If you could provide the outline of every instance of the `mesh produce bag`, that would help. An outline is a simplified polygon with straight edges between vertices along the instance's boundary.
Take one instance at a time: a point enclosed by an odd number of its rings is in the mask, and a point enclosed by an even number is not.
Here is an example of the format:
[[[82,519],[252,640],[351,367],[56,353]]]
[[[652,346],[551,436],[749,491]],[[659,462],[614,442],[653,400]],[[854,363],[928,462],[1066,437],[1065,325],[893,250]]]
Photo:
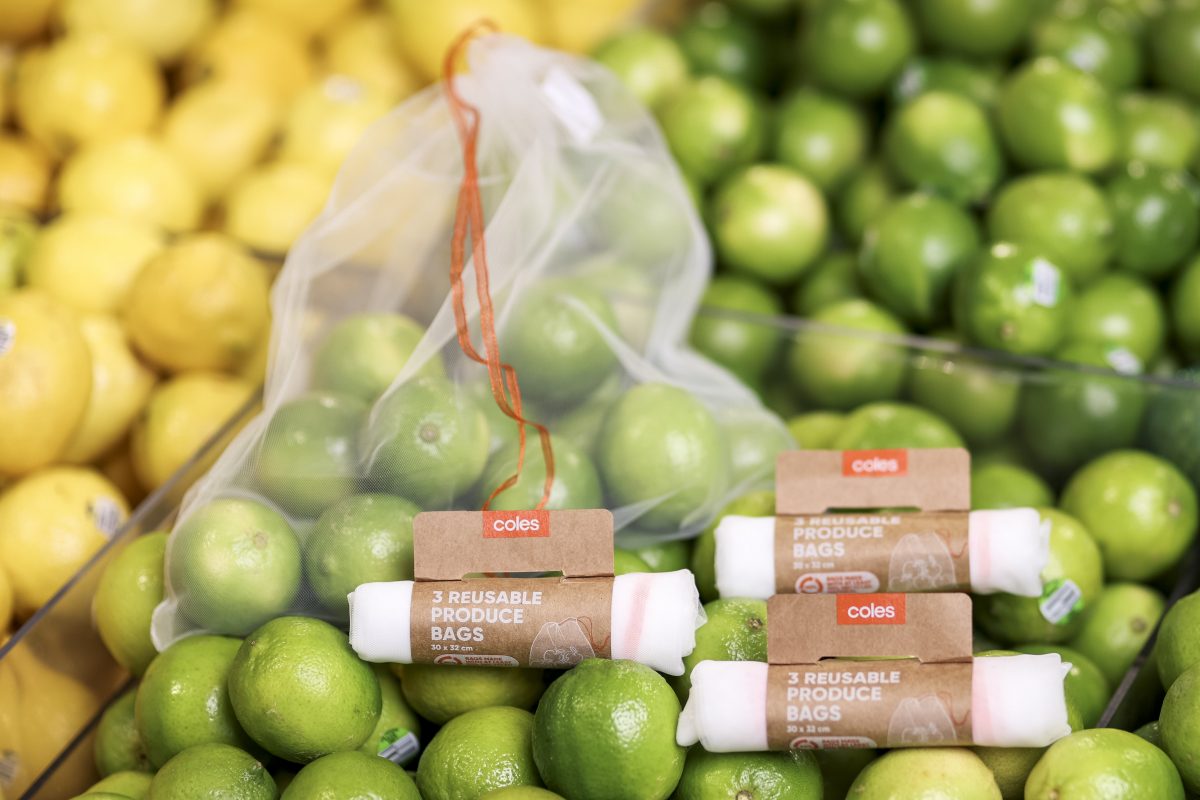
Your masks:
[[[325,210],[293,248],[274,288],[271,352],[262,414],[246,427],[187,497],[167,548],[167,598],[156,612],[153,633],[159,647],[198,629],[241,636],[277,614],[298,613],[345,621],[347,593],[362,582],[412,578],[411,517],[420,510],[611,507],[622,543],[694,536],[736,494],[771,483],[775,453],[792,444],[784,425],[730,374],[685,347],[688,330],[711,269],[710,249],[691,199],[653,120],[611,73],[589,61],[538,48],[511,36],[488,34],[469,42],[469,71],[410,99],[370,129],[341,170]]]

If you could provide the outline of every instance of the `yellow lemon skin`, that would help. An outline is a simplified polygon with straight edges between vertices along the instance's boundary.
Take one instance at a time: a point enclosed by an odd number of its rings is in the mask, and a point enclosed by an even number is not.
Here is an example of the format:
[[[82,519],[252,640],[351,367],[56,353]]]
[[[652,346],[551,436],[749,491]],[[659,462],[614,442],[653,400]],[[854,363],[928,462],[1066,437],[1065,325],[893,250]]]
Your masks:
[[[128,516],[129,510],[125,500],[113,484],[95,470],[77,467],[57,466],[42,470],[19,481],[0,495],[0,559],[13,583],[15,613],[18,619],[26,619],[51,598],[91,555],[107,542]]]
[[[441,77],[447,50],[467,28],[484,19],[491,19],[503,33],[520,36],[535,42],[542,40],[542,31],[538,12],[531,0],[444,0],[434,3],[423,0],[388,0],[387,6],[392,13],[402,51],[419,74],[427,80],[435,80]]]
[[[286,120],[280,150],[282,159],[300,161],[333,176],[370,125],[390,110],[392,104],[386,96],[352,78],[341,76],[332,76],[300,93],[293,102]]]
[[[236,184],[226,199],[224,230],[231,236],[255,251],[268,255],[279,255],[287,252],[308,225],[319,213],[329,192],[333,177],[319,168],[298,162],[277,161],[256,168]]]
[[[284,24],[306,37],[314,35],[334,24],[361,5],[362,0],[236,0],[233,5],[258,10],[279,20]]]
[[[311,81],[314,67],[312,56],[302,36],[269,15],[255,9],[235,9],[224,16],[186,55],[183,62],[182,78],[184,85],[190,86],[208,79],[225,79],[266,89],[281,101],[287,100]]]
[[[45,211],[52,170],[51,160],[45,150],[26,137],[8,134],[0,134],[0,205],[15,207],[38,215]],[[4,115],[0,108],[0,119]]]
[[[127,332],[138,351],[155,364],[172,373],[193,370],[233,370],[247,358],[266,331],[269,308],[269,286],[264,267],[235,242],[220,233],[201,233],[179,239],[150,260],[137,276],[128,294],[124,318]]]
[[[333,75],[343,75],[353,78],[394,103],[415,92],[424,83],[403,60],[391,19],[384,10],[372,9],[355,13],[345,18],[322,39],[323,66],[326,72]]]
[[[542,16],[547,42],[552,46],[572,52],[585,54],[590,52],[632,16],[641,3],[637,0],[592,0],[586,3],[561,2],[561,0],[536,0],[536,5]]]
[[[92,376],[89,351],[74,313],[44,293],[33,289],[20,289],[0,297],[0,421],[0,476],[18,477],[51,463],[60,456],[83,417],[89,399]]]
[[[0,566],[0,637],[8,631],[13,619],[13,592],[11,580],[4,569]],[[3,745],[0,741],[0,751],[4,750]],[[0,703],[3,702],[2,693],[0,693]]]
[[[175,62],[197,38],[214,23],[217,9],[215,0],[63,0],[59,15],[68,33],[96,33],[110,36],[135,46],[166,64]]]

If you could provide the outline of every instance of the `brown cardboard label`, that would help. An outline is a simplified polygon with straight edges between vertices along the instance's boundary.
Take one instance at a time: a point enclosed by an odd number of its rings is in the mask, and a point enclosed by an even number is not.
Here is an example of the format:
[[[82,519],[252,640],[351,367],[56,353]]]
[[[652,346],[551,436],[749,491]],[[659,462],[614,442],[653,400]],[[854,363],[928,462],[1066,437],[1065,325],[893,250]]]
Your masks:
[[[776,593],[837,593],[966,591],[970,589],[968,512],[953,512],[824,514],[796,516],[781,515],[776,518],[775,558]]]
[[[613,578],[564,579],[558,578],[502,578],[455,581],[417,581],[413,589],[410,627],[412,662],[460,665],[566,668],[592,657],[611,658],[610,631]]]
[[[837,660],[808,665],[773,665],[768,668],[767,701],[767,736],[770,750],[968,745],[972,743],[972,663],[928,664],[913,660],[877,661],[853,661]]]
[[[784,452],[778,457],[776,476],[776,513],[783,515],[820,515],[830,510],[859,509],[914,508],[924,511],[965,511],[970,509],[970,458],[968,452],[961,448],[871,451],[831,451],[809,450]]]

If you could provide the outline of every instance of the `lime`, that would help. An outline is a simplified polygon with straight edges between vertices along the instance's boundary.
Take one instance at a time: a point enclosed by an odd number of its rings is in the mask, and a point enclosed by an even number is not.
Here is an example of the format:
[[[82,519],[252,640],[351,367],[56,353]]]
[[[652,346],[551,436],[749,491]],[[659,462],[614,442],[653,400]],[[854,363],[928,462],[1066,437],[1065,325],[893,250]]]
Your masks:
[[[692,521],[712,499],[720,496],[726,484],[728,471],[726,444],[710,411],[686,390],[665,384],[645,383],[630,389],[610,409],[600,435],[598,464],[602,478],[614,507],[647,504],[648,508],[638,519],[638,525],[649,530],[672,530]]]
[[[889,205],[896,191],[892,177],[883,163],[873,160],[861,166],[849,176],[836,198],[835,215],[839,231],[853,244],[859,243],[867,227],[877,214]]]
[[[411,760],[419,746],[420,720],[404,699],[400,681],[384,664],[373,664],[372,668],[379,683],[381,698],[381,713],[374,729],[359,748],[359,752],[372,756],[379,756],[402,766]]]
[[[662,277],[679,253],[694,246],[693,216],[697,204],[689,190],[680,191],[679,172],[671,161],[657,154],[655,159],[639,156],[624,159],[619,169],[610,171],[609,179],[599,181],[600,194],[588,196],[588,213],[582,215],[582,221],[592,223],[591,240],[606,242],[601,255],[594,257],[592,275],[571,276],[581,282],[549,280],[544,284],[550,289],[557,286],[573,288],[582,284],[598,289],[607,296],[616,293],[628,311],[617,315],[619,329],[632,342],[640,342],[638,326],[630,323],[640,315],[647,318],[652,311],[638,304],[639,299],[656,302]],[[684,172],[684,183],[695,182],[696,176]],[[563,183],[560,198],[568,198],[570,189]],[[720,134],[720,120],[712,123]]]
[[[1200,791],[1200,757],[1197,753],[1197,744],[1200,740],[1200,714],[1196,713],[1200,705],[1200,667],[1193,667],[1186,670],[1173,682],[1164,699],[1159,722],[1163,748],[1174,763],[1188,790],[1193,793]]]
[[[364,582],[411,580],[413,576],[413,518],[421,510],[409,501],[387,494],[359,494],[347,497],[329,507],[318,519],[306,539],[304,547],[304,567],[307,580],[322,608],[344,621],[348,618],[347,595]]]
[[[974,465],[972,469],[971,486],[971,505],[973,509],[991,509],[1052,506],[1054,501],[1053,491],[1040,476],[1030,470],[1015,464],[995,462]]]
[[[1114,728],[1103,728],[1072,733],[1051,746],[1030,774],[1025,791],[1026,800],[1055,800],[1071,798],[1154,798],[1162,800],[1183,800],[1184,794],[1179,775],[1163,752],[1134,734]]]
[[[1200,99],[1200,24],[1200,9],[1187,3],[1166,4],[1164,10],[1150,26],[1148,40],[1150,49],[1152,73],[1159,83],[1168,89],[1178,92],[1193,100]]]
[[[390,392],[375,406],[363,430],[361,452],[368,461],[367,472],[371,487],[403,496],[428,510],[449,507],[454,499],[472,487],[484,472],[489,448],[489,429],[486,419],[473,400],[443,378],[425,376],[416,378]]]
[[[1157,637],[1155,648],[1157,668],[1163,687],[1168,689],[1183,672],[1200,663],[1200,613],[1200,593],[1193,593],[1182,598],[1171,607],[1163,618]]]
[[[740,797],[758,800],[822,800],[822,782],[820,768],[812,752],[796,751],[773,753],[709,753],[696,746],[689,752],[678,788],[673,796],[679,800],[723,800]]]
[[[676,744],[675,737],[680,705],[666,680],[648,667],[631,661],[591,659],[584,661],[550,685],[537,709],[533,734],[533,757],[548,788],[572,798],[621,798],[625,800],[664,800],[671,795],[682,773],[686,750]]]
[[[216,499],[192,511],[175,528],[166,558],[171,588],[178,598],[180,611],[188,618],[209,632],[242,635],[290,608],[299,588],[301,575],[301,554],[296,535],[286,519],[270,507],[251,499]]]
[[[659,115],[664,135],[682,169],[702,184],[709,184],[737,168],[751,163],[757,159],[765,146],[765,121],[757,100],[748,91],[729,81],[715,76],[707,76],[696,79],[682,87],[662,108]]]
[[[562,796],[542,788],[529,786],[513,786],[491,791],[481,796],[480,800],[564,800]]]
[[[670,572],[688,568],[692,552],[692,542],[687,540],[676,540],[656,543],[637,548],[633,551],[648,565],[653,572]]]
[[[1029,62],[1012,73],[1002,88],[998,105],[999,130],[1011,155],[1020,165],[1033,169],[1069,169],[1082,172],[1098,172],[1108,167],[1116,156],[1118,139],[1115,109],[1107,89],[1092,76],[1052,58],[1040,58]]]
[[[153,777],[150,772],[128,771],[123,771],[111,774],[89,787],[88,794],[103,793],[111,793],[130,800],[146,800]]]
[[[1078,520],[1060,511],[1044,508],[1040,510],[1043,525],[1050,525],[1050,550],[1048,562],[1042,572],[1043,592],[1040,598],[1023,597],[1002,593],[983,596],[976,599],[976,620],[987,634],[1003,642],[1053,643],[1067,641],[1079,630],[1082,623],[1081,613],[1095,601],[1103,587],[1103,565],[1099,548],[1088,532]]]
[[[1172,329],[1176,340],[1184,352],[1190,357],[1200,356],[1200,255],[1190,259],[1181,271],[1178,278],[1172,287],[1169,294]]]
[[[840,302],[821,310],[811,318],[816,327],[798,332],[788,352],[787,365],[791,381],[805,399],[819,408],[850,409],[869,401],[894,398],[900,393],[905,377],[908,355],[903,346],[885,337],[902,335],[906,329],[890,313],[865,300],[852,299]]]
[[[1056,58],[1066,64],[1093,75],[1103,84],[1113,90],[1128,89],[1140,82],[1142,71],[1141,43],[1130,31],[1108,22],[1106,16],[1096,11],[1072,16],[1048,16],[1034,26],[1030,39],[1030,55]]]
[[[707,620],[696,632],[696,647],[684,660],[684,675],[668,678],[682,704],[686,702],[691,686],[690,676],[695,665],[704,660],[729,661],[767,661],[767,608],[765,600],[726,598],[712,601],[703,606]]]
[[[1176,562],[1194,539],[1197,525],[1197,500],[1195,490],[1177,469],[1162,459],[1141,451],[1126,450],[1106,454],[1089,463],[1073,475],[1062,495],[1062,508],[1085,524],[1103,552],[1106,575],[1119,580],[1143,580],[1153,577]]]
[[[1157,747],[1162,748],[1160,724],[1158,720],[1144,724],[1134,731],[1135,734]]]
[[[1144,367],[1155,363],[1165,343],[1167,322],[1162,302],[1154,288],[1135,276],[1123,274],[1105,275],[1080,293],[1074,307],[1068,336],[1070,341],[1092,343],[1103,347],[1108,355],[1118,355],[1110,351],[1124,351],[1135,357],[1137,365]],[[1109,364],[1120,371],[1128,371],[1120,362],[1110,357]]]
[[[730,470],[729,484],[735,491],[767,485],[773,481],[776,461],[780,453],[794,448],[794,443],[786,429],[774,415],[764,413],[761,409],[746,408],[724,414],[721,423],[722,432],[728,445]]]
[[[1171,462],[1195,485],[1200,485],[1200,452],[1192,445],[1200,428],[1200,397],[1196,393],[1194,385],[1200,376],[1195,370],[1185,370],[1174,375],[1172,384],[1155,387],[1145,416],[1143,438],[1148,449]]]
[[[321,757],[303,767],[287,787],[282,796],[288,800],[328,800],[332,798],[354,798],[358,800],[421,800],[421,796],[412,778],[400,767],[385,759],[367,755],[360,752],[338,752]]]
[[[1200,200],[1194,180],[1184,171],[1163,169],[1134,163],[1110,181],[1107,190],[1116,223],[1116,243],[1115,258],[1119,267],[1151,279],[1164,278],[1175,272],[1200,239]]]
[[[758,30],[754,24],[734,13],[727,5],[717,2],[708,2],[694,10],[676,33],[676,39],[693,73],[697,75],[714,75],[760,89],[768,77],[767,49]]]
[[[936,49],[972,58],[987,58],[1003,56],[1011,52],[1025,36],[1035,5],[1034,0],[993,0],[989,2],[972,2],[968,0],[916,0],[914,7],[922,36]]]
[[[1079,630],[1070,642],[1071,646],[1088,657],[1102,669],[1110,686],[1117,686],[1155,629],[1164,611],[1165,601],[1161,593],[1151,588],[1131,583],[1109,583],[1083,615]]]
[[[1189,105],[1169,95],[1152,93],[1128,93],[1118,101],[1119,160],[1123,162],[1139,161],[1149,165],[1178,170],[1187,169],[1200,148],[1200,127]]]
[[[1066,335],[1073,292],[1061,269],[1049,260],[1019,245],[1001,243],[992,246],[961,274],[955,289],[954,308],[956,324],[972,343],[1021,355],[1046,355],[1056,350]]]
[[[542,670],[489,667],[458,668],[447,666],[413,664],[402,667],[401,687],[408,704],[422,717],[436,724],[442,724],[469,711],[490,706],[508,706],[527,709],[533,707],[543,692]]]
[[[710,214],[714,243],[722,262],[730,268],[772,284],[794,283],[825,248],[829,227],[825,202],[818,188],[801,173],[787,166],[770,164],[758,164],[735,174],[719,186],[712,200]]]
[[[297,763],[306,763],[332,752],[358,749],[373,731],[381,713],[381,695],[378,681],[369,665],[359,660],[351,649],[346,635],[326,622],[302,617],[280,617],[260,627],[243,641],[230,668],[228,679],[229,697],[239,721],[252,738],[272,754]]]
[[[936,90],[924,93],[895,111],[889,120],[884,133],[883,147],[889,164],[903,183],[911,187],[940,194],[958,203],[978,202],[988,196],[999,181],[1003,168],[1002,154],[985,111],[969,99],[957,93]]]
[[[681,49],[673,39],[659,32],[646,28],[636,28],[619,33],[601,45],[593,55],[596,61],[612,70],[638,99],[650,109],[657,108],[687,82],[688,64]]]
[[[688,340],[695,349],[732,372],[745,383],[752,386],[760,382],[764,373],[773,362],[779,342],[778,332],[758,320],[745,318],[748,314],[774,316],[782,313],[782,304],[774,294],[753,280],[736,276],[718,276],[710,282],[701,300],[701,311],[693,320]],[[716,313],[704,313],[711,309]]]
[[[813,752],[820,769],[823,781],[823,800],[846,800],[851,785],[864,768],[878,756],[878,751],[867,749],[858,749],[836,750],[821,749]]]
[[[695,577],[701,599],[706,602],[717,599],[718,595],[715,574],[715,530],[721,519],[727,516],[737,515],[744,516],[772,516],[775,511],[775,495],[773,491],[754,491],[739,496],[726,505],[698,537],[692,552],[691,569]]]
[[[581,281],[549,280],[523,292],[518,299],[500,336],[502,356],[516,369],[523,398],[548,406],[561,407],[573,405],[591,394],[612,374],[617,365],[617,358],[605,336],[605,330],[615,331],[618,325],[615,313],[602,293]]]
[[[777,160],[796,169],[815,183],[822,191],[829,192],[841,185],[856,165],[862,161],[867,152],[870,133],[862,112],[853,104],[833,96],[803,88],[787,97],[778,109],[775,119],[774,155]]]
[[[161,768],[152,780],[148,800],[190,800],[203,797],[213,798],[218,797],[229,800],[275,800],[278,796],[276,785],[265,767],[251,755],[240,749],[226,744],[210,743],[191,747],[174,757]]]
[[[1047,258],[1066,273],[1075,286],[1083,286],[1097,277],[1106,267],[1114,249],[1115,222],[1105,194],[1086,176],[1065,172],[1041,172],[1020,177],[1006,184],[996,197],[988,212],[988,231],[994,241],[1004,241],[1026,246]]]
[[[1000,792],[1000,797],[1004,800],[1024,800],[1024,789],[1028,776],[1047,748],[1016,748],[978,747],[970,748],[984,763],[991,772]]]
[[[974,219],[957,205],[933,195],[918,193],[901,198],[880,213],[866,231],[860,255],[860,277],[875,299],[907,323],[921,329],[927,329],[945,316],[949,287],[957,272],[973,259],[980,246],[980,237]]]
[[[603,506],[603,497],[599,477],[593,464],[583,451],[568,440],[552,436],[552,452],[555,472],[547,505],[549,509],[568,509],[593,508]],[[524,466],[516,483],[496,496],[489,507],[496,510],[534,509],[543,497],[545,476],[545,462],[538,437],[532,431],[527,440]],[[492,457],[484,473],[480,488],[480,502],[517,472],[519,443],[514,442],[505,446]]]
[[[122,693],[103,713],[97,726],[94,745],[94,754],[97,770],[102,777],[123,771],[147,772],[151,770],[151,765],[139,734],[135,718],[136,689],[131,688]]]
[[[864,293],[859,280],[856,254],[839,251],[826,254],[806,270],[792,296],[792,311],[802,317],[810,317],[825,307],[844,300],[863,297]]]
[[[240,644],[239,640],[226,637],[199,635],[185,638],[168,647],[150,664],[138,688],[135,706],[137,730],[151,765],[160,767],[177,754],[194,745],[213,742],[246,747],[251,744],[236,718],[227,693],[227,677]]]
[[[916,37],[909,16],[903,5],[895,0],[848,0],[841,2],[816,4],[808,18],[800,48],[805,57],[808,75],[819,85],[839,94],[855,97],[869,97],[883,92],[916,49]]]
[[[765,20],[770,20],[786,15],[800,4],[795,0],[730,0],[732,6],[746,13]]]
[[[423,800],[472,800],[494,789],[520,785],[541,786],[531,745],[535,724],[533,715],[524,710],[508,707],[477,708],[453,719],[438,731],[422,755],[417,772],[417,781]]]
[[[914,354],[909,385],[909,394],[914,402],[948,422],[974,447],[997,443],[1009,432],[1016,415],[1021,382],[1018,376],[995,365],[979,361],[968,356],[952,355],[934,349]]]
[[[945,420],[930,412],[911,404],[892,402],[877,402],[864,405],[847,415],[837,436],[833,441],[832,450],[857,450],[903,448],[940,448],[965,446],[960,436]]]
[[[853,783],[847,795],[847,800],[883,800],[902,797],[917,798],[953,798],[957,800],[1000,800],[1000,791],[987,766],[969,749],[948,748],[914,748],[891,750],[867,765]]]
[[[314,354],[310,385],[315,389],[351,395],[367,403],[373,403],[391,384],[407,363],[424,334],[422,326],[405,315],[386,313],[352,315],[337,323],[326,335]],[[421,365],[421,374],[441,374],[443,370],[440,359],[434,358]]]
[[[614,575],[622,575],[634,573],[644,573],[652,571],[648,563],[633,551],[619,548],[616,548],[614,554]]]
[[[805,413],[792,417],[787,423],[789,431],[801,449],[829,449],[841,430],[845,417],[843,413],[818,411]]]
[[[918,56],[907,63],[893,86],[892,99],[899,104],[908,102],[929,91],[942,91],[960,94],[985,108],[993,106],[999,91],[999,81],[1001,74],[998,70],[969,61],[954,58]]]
[[[283,404],[273,414],[260,443],[255,467],[258,485],[269,498],[291,514],[314,518],[338,500],[355,491],[357,480],[356,437],[367,407],[353,396],[328,393],[308,394]]]
[[[1079,712],[1083,727],[1088,728],[1094,727],[1108,703],[1112,690],[1116,684],[1110,683],[1098,661],[1093,660],[1076,649],[1060,645],[1035,645],[1021,645],[1015,648],[1019,652],[1037,655],[1054,653],[1060,655],[1063,661],[1072,665],[1065,679],[1065,691],[1069,702]],[[1103,592],[1098,602],[1102,602],[1105,596]]]
[[[136,675],[142,675],[157,653],[150,637],[151,619],[155,608],[163,598],[163,563],[168,535],[164,532],[153,532],[135,539],[113,557],[103,571],[93,601],[93,615],[98,632],[109,652],[118,663]]]

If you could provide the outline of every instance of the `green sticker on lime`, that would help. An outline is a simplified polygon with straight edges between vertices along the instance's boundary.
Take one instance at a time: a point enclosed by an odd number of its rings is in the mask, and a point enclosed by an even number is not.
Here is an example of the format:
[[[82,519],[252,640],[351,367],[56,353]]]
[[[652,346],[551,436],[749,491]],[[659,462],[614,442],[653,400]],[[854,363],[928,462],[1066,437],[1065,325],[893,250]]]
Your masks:
[[[1068,579],[1054,579],[1044,586],[1039,603],[1039,610],[1044,618],[1053,625],[1067,625],[1084,607],[1082,592],[1076,583]]]
[[[420,750],[420,743],[416,733],[405,728],[399,727],[388,730],[382,735],[378,743],[378,755],[398,765],[402,766],[411,760]]]

